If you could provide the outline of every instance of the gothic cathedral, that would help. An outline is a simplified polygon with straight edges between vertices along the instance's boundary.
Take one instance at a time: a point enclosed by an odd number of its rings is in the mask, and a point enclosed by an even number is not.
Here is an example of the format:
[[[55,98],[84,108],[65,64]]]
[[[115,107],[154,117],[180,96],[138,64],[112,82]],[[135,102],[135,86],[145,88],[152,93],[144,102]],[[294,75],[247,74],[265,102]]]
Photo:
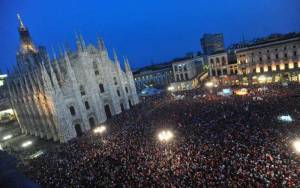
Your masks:
[[[8,75],[8,88],[10,95],[10,100],[23,133],[38,136],[42,138],[51,139],[55,141],[65,142],[78,136],[110,118],[114,115],[126,110],[139,103],[131,69],[127,58],[124,57],[125,71],[122,70],[116,53],[114,50],[114,60],[110,59],[106,48],[102,39],[97,39],[98,45],[98,49],[91,44],[86,45],[81,35],[76,37],[77,52],[60,47],[58,58],[53,49],[53,57],[51,61],[46,49],[42,46],[36,47],[33,42],[27,28],[23,23],[19,15],[19,20],[20,48],[17,53],[17,64],[12,72]]]

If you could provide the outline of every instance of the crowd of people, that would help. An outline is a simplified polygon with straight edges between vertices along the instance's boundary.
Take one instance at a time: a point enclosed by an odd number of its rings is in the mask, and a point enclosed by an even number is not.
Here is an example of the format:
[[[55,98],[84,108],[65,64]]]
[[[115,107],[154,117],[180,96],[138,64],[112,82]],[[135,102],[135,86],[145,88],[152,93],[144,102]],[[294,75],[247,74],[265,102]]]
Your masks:
[[[105,123],[107,130],[104,134],[95,134],[91,131],[80,137],[60,146],[54,150],[48,152],[36,159],[31,160],[19,168],[24,174],[44,187],[295,187],[300,185],[300,154],[296,153],[292,144],[300,135],[299,119],[300,105],[300,87],[296,85],[285,87],[277,85],[269,85],[267,90],[259,91],[256,87],[249,88],[249,94],[242,96],[218,96],[215,91],[210,92],[204,89],[176,93],[172,95],[168,93],[141,99],[141,103],[132,109],[114,117]],[[157,136],[160,130],[170,129],[174,134],[173,138],[167,142],[161,142]],[[278,116],[287,114],[293,118],[292,122],[287,123],[278,121]],[[185,95],[181,100],[174,100],[174,95]],[[260,96],[261,100],[253,99]]]

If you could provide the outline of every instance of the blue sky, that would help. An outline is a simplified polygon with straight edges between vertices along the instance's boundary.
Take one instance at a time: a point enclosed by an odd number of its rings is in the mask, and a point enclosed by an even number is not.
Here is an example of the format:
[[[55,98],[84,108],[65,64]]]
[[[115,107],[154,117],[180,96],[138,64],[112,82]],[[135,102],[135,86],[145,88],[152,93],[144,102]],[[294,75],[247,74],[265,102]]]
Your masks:
[[[59,43],[67,43],[75,48],[74,32],[77,31],[82,33],[87,43],[96,43],[97,34],[103,37],[110,52],[114,47],[119,56],[127,55],[133,67],[139,67],[153,63],[168,61],[174,58],[182,56],[191,51],[200,51],[200,38],[203,33],[224,33],[225,45],[240,41],[244,35],[247,40],[273,33],[283,33],[295,31],[300,31],[300,0],[294,0],[185,0],[153,0],[149,1],[127,0],[81,0],[0,0],[0,40],[1,44],[0,59],[0,68],[3,70],[15,63],[15,57],[19,42],[19,38],[17,30],[18,24],[15,14],[20,13],[26,26],[30,29],[31,34],[36,45],[44,45],[49,49]]]

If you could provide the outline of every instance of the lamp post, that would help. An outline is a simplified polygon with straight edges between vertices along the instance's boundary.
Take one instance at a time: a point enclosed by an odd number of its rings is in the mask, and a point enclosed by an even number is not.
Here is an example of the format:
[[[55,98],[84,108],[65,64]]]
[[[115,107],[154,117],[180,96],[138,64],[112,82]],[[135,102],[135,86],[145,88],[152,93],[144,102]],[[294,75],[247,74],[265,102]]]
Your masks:
[[[300,139],[295,141],[294,141],[293,145],[294,149],[297,154],[300,154]]]
[[[167,149],[168,145],[169,142],[173,139],[174,135],[170,130],[165,130],[161,131],[158,135],[158,137],[159,141],[163,143],[164,144],[166,144],[165,151],[166,156],[168,153]],[[170,152],[171,154],[171,151]]]
[[[213,83],[212,81],[208,81],[210,82],[206,82],[205,85],[209,90],[211,94],[213,91],[212,89],[215,87],[218,87],[218,85]]]
[[[102,125],[102,126],[97,127],[93,130],[94,134],[102,136],[101,137],[101,141],[104,142],[102,135],[107,131],[107,130],[106,126]]]

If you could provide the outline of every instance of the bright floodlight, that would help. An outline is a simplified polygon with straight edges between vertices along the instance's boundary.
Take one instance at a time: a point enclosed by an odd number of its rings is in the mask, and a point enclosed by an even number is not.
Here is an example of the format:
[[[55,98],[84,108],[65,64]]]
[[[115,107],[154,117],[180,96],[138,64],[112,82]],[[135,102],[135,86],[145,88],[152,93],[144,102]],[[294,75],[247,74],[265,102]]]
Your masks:
[[[3,140],[7,140],[12,138],[12,135],[10,134],[5,136],[4,135]]]
[[[300,153],[300,140],[296,140],[293,144],[294,148],[296,152],[296,153]]]
[[[213,82],[207,82],[206,81],[205,86],[210,88],[214,86]]]
[[[32,141],[27,141],[23,142],[21,146],[24,148],[28,147],[28,146],[32,145]]]
[[[285,122],[292,122],[293,120],[291,116],[289,115],[282,115],[278,117],[279,120]]]
[[[173,136],[174,136],[172,132],[168,130],[163,130],[165,131],[161,131],[158,135],[159,140],[161,141],[165,141],[166,142],[173,138]]]
[[[166,89],[168,89],[168,91],[172,91],[176,88],[172,87],[174,86],[170,86]]]
[[[94,133],[96,134],[100,133],[101,134],[105,132],[106,131],[106,127],[105,126],[101,126],[99,127],[98,127],[94,129]]]

